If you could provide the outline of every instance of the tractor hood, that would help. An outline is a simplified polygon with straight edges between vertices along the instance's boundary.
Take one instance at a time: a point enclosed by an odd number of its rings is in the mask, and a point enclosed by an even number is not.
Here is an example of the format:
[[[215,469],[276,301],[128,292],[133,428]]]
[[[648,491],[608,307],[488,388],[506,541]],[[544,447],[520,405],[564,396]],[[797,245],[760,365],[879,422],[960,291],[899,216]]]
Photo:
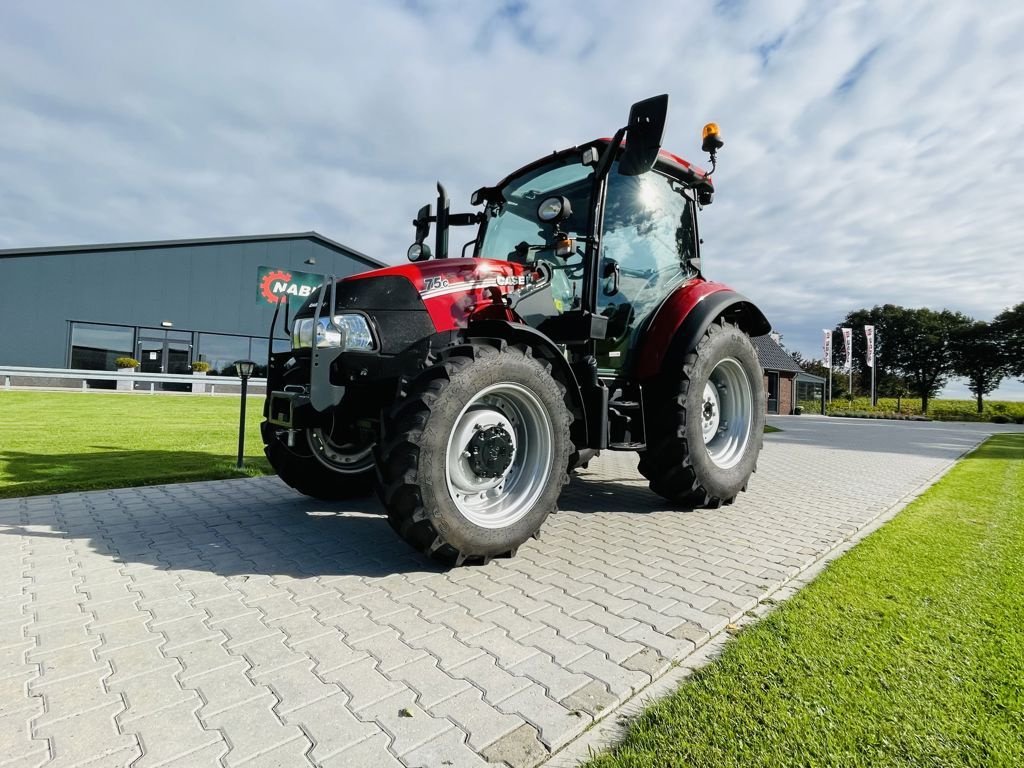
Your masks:
[[[533,271],[522,265],[502,260],[460,258],[456,259],[438,259],[374,270],[338,280],[335,284],[335,312],[358,311],[371,316],[379,312],[414,311],[427,312],[437,333],[466,327],[471,316],[484,312],[491,318],[501,303],[501,296],[533,284],[537,279]],[[296,318],[314,315],[320,293],[316,290],[297,313]],[[324,286],[323,303],[330,304],[331,288],[330,284]]]

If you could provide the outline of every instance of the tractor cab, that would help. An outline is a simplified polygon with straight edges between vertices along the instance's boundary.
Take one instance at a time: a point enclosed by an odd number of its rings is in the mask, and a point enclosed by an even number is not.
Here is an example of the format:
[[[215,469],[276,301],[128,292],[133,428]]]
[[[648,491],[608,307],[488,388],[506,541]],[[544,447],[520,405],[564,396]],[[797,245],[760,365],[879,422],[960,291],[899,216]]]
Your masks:
[[[559,344],[591,343],[600,374],[609,376],[630,368],[639,336],[665,298],[685,282],[701,276],[696,209],[712,201],[711,175],[660,149],[667,97],[656,97],[633,106],[627,143],[623,144],[621,132],[613,139],[601,139],[556,153],[521,168],[492,187],[480,188],[470,201],[484,210],[476,214],[447,215],[447,200],[441,187],[437,217],[431,217],[429,205],[419,212],[417,241],[410,249],[410,260],[421,261],[426,253],[423,243],[431,221],[440,221],[437,236],[439,258],[446,256],[444,225],[478,224],[476,239],[465,245],[477,259],[502,260],[523,265],[540,278],[532,289],[520,291],[512,308],[525,321]],[[710,127],[718,149],[717,125]]]

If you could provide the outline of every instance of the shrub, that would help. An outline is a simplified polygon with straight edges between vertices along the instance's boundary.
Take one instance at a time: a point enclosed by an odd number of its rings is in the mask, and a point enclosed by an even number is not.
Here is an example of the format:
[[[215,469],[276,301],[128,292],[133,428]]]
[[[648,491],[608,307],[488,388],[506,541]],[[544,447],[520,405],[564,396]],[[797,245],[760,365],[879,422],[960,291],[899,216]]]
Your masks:
[[[202,372],[204,373],[210,370],[210,364],[205,361],[195,361],[191,363],[191,368],[193,372]]]
[[[115,359],[115,366],[120,369],[123,368],[135,368],[139,367],[140,363],[139,361],[131,357],[123,356],[125,357],[119,357]]]
[[[1005,424],[1010,422],[1010,418],[1002,414],[997,413],[997,414],[992,416],[990,420],[992,423],[999,424]]]

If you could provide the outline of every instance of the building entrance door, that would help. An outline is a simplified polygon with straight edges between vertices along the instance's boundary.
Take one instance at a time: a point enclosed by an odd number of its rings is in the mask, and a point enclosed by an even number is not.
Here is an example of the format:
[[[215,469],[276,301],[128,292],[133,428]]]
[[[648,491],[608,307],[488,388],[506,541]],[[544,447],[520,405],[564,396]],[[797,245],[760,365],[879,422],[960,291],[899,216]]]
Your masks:
[[[141,371],[147,373],[162,373],[185,374],[190,373],[191,333],[170,331],[162,332],[149,329],[140,330],[138,343],[140,367]],[[184,383],[157,383],[155,388],[167,391],[190,391],[192,385]],[[149,389],[148,383],[140,382],[136,387]]]
[[[767,372],[767,412],[773,414],[779,414],[779,374],[776,372]]]

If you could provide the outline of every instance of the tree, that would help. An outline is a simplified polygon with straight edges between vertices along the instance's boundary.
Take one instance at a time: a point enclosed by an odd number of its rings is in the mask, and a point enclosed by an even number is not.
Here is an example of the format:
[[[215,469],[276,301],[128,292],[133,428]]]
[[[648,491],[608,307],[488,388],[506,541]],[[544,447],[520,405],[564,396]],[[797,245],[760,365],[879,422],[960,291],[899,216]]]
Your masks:
[[[993,322],[1008,368],[1008,375],[1017,376],[1024,382],[1024,301],[996,316]]]
[[[894,334],[903,324],[901,318],[907,310],[895,305],[888,304],[870,309],[861,309],[849,313],[833,334],[833,348],[839,364],[844,364],[843,343],[840,327],[852,328],[852,357],[854,372],[860,380],[870,382],[871,369],[866,365],[866,338],[864,332],[864,325],[872,325],[876,328],[875,341],[875,378],[877,393],[884,396],[894,396],[899,388],[905,384],[895,364],[895,351],[901,340]]]
[[[927,412],[928,400],[939,391],[954,372],[954,362],[950,347],[952,337],[956,330],[969,324],[971,320],[962,314],[945,310],[937,311],[926,308],[912,309],[889,304],[850,312],[840,326],[853,327],[853,368],[863,374],[870,372],[866,365],[866,345],[862,325],[874,325],[876,329],[876,381],[879,391],[892,394],[904,383],[909,392],[921,398],[922,412]],[[839,344],[833,347],[843,363],[841,334],[837,334]]]
[[[975,322],[956,330],[951,340],[951,350],[954,361],[954,373],[967,379],[970,391],[977,397],[977,413],[983,413],[983,397],[995,390],[1010,371],[1006,348],[996,325],[983,322]]]

